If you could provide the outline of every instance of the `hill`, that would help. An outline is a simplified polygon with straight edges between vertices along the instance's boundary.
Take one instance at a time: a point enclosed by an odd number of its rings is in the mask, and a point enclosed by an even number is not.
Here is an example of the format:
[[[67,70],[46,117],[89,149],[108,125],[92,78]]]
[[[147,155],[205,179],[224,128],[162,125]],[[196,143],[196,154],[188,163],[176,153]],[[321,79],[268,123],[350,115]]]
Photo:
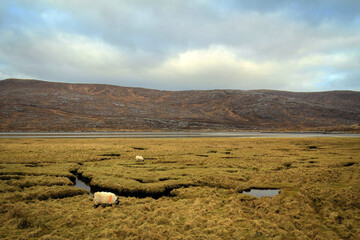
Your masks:
[[[124,87],[100,84],[78,84],[60,83],[21,79],[7,79],[0,81],[0,131],[109,131],[132,130],[242,130],[329,131],[334,130],[347,131],[359,131],[360,115],[360,92],[348,91],[308,92],[294,92],[267,90],[218,90],[164,91],[149,89]]]

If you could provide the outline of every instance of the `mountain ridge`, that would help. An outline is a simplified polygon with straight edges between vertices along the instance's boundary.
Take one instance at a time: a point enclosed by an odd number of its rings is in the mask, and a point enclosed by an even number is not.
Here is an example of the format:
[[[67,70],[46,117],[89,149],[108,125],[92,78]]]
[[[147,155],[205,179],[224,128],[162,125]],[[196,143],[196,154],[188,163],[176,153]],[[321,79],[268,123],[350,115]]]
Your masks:
[[[123,88],[136,89],[153,90],[157,91],[172,92],[181,92],[202,91],[242,91],[247,92],[245,91],[267,92],[273,92],[294,93],[300,93],[298,94],[307,93],[318,93],[339,92],[349,92],[360,93],[360,91],[348,90],[337,90],[317,91],[307,92],[305,91],[301,92],[286,90],[263,89],[253,89],[249,90],[235,89],[202,89],[180,90],[165,90],[157,89],[142,87],[136,87],[122,86],[113,84],[99,83],[82,83],[80,82],[76,83],[56,82],[44,80],[34,79],[11,78],[5,78],[7,79],[0,80],[0,82],[4,83],[7,82],[11,83],[16,82],[23,83],[27,82],[38,83],[61,84],[74,85],[91,85],[98,86],[96,85],[103,86],[111,86]]]
[[[0,82],[0,131],[107,131],[130,130],[241,130],[308,131],[359,131],[360,113],[360,92],[347,90],[341,90],[318,92],[296,92],[261,89],[257,90],[235,90],[229,89],[171,91],[134,87],[126,87],[104,84],[72,83],[64,83],[44,81],[33,79],[5,79]]]

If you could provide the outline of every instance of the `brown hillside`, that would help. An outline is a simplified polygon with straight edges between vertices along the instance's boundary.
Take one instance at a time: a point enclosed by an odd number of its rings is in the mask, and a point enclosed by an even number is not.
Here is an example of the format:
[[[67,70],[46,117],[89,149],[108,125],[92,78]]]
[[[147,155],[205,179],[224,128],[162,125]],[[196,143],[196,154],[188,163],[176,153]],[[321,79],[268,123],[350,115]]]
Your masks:
[[[304,93],[267,90],[254,90],[250,91],[234,90],[178,91],[163,91],[139,88],[132,88],[99,84],[78,84],[58,83],[33,80],[7,79],[0,82],[0,131],[62,131],[147,130],[187,130],[200,129],[223,130],[335,130],[358,129],[360,121],[360,92],[348,91],[339,91]]]

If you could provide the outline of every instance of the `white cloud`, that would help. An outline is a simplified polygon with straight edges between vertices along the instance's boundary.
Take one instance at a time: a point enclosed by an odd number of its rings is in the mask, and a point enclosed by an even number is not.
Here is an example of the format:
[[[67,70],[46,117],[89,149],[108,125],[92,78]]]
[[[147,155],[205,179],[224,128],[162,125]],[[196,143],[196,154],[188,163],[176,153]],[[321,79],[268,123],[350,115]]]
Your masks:
[[[330,73],[328,68],[335,68],[344,65],[354,60],[343,54],[337,54],[323,55],[317,54],[305,56],[299,59],[266,61],[260,61],[255,59],[245,58],[240,55],[236,55],[235,52],[242,52],[220,45],[213,45],[206,49],[195,49],[184,52],[166,60],[156,68],[148,69],[145,75],[149,77],[152,81],[159,81],[166,86],[173,84],[186,86],[183,89],[190,89],[194,88],[198,89],[221,88],[243,89],[270,88],[298,91],[302,91],[321,90],[331,85],[328,81],[334,82],[343,80],[343,73]],[[338,76],[336,79],[332,76]]]
[[[241,58],[225,46],[217,45],[204,49],[196,49],[187,51],[179,54],[178,56],[168,59],[156,68],[153,69],[149,69],[147,73],[154,79],[158,78],[167,81],[169,80],[181,82],[190,87],[193,86],[197,88],[216,87],[224,86],[227,88],[232,88],[241,86],[247,88],[251,85],[250,81],[257,79],[261,79],[265,78],[267,74],[273,74],[276,70],[276,66],[269,62],[259,63]],[[205,86],[201,87],[201,84],[206,84]]]
[[[26,32],[24,38],[29,39],[25,46],[21,43],[10,43],[13,39],[13,35],[8,33],[8,39],[3,39],[10,48],[0,50],[1,55],[7,56],[6,60],[8,64],[19,71],[31,76],[46,78],[46,74],[53,75],[58,75],[59,77],[49,80],[61,80],[61,75],[67,73],[63,71],[80,72],[84,72],[90,75],[94,75],[100,78],[103,77],[117,75],[127,71],[127,63],[125,54],[120,49],[112,47],[104,42],[94,38],[90,38],[85,36],[60,32],[50,38],[42,38],[31,32]]]
[[[152,1],[152,2],[137,0],[129,2],[119,1],[74,1],[70,3],[66,1],[39,1],[32,4],[23,4],[20,0],[0,5],[0,12],[4,16],[0,28],[0,71],[3,75],[26,76],[48,80],[75,82],[98,82],[122,85],[175,90],[184,89],[233,88],[245,89],[266,88],[301,91],[326,90],[333,88],[360,90],[360,84],[357,78],[360,65],[360,35],[358,19],[356,15],[356,5],[349,0],[340,5],[332,1],[328,4],[305,1],[303,10],[301,2],[288,5],[285,0],[263,6],[257,0],[252,3],[240,1]],[[310,11],[313,6],[322,6],[324,17]],[[341,14],[337,14],[335,7],[341,9]]]

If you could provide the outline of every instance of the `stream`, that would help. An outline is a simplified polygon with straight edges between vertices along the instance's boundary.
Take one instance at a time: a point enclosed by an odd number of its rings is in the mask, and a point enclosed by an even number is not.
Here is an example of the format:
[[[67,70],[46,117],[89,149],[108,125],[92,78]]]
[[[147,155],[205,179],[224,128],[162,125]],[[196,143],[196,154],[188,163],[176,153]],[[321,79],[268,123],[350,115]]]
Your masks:
[[[244,191],[240,193],[242,193],[254,196],[260,198],[265,196],[272,197],[280,193],[280,189],[249,189]],[[94,196],[95,190],[91,188],[91,186],[87,183],[80,179],[78,175],[76,173],[75,175],[75,187],[79,188],[84,189],[89,192],[89,195]],[[136,196],[139,197],[148,197],[146,196]],[[98,191],[101,189],[97,189]]]
[[[89,193],[89,195],[94,196],[94,192],[96,191],[92,191],[91,186],[78,178],[78,176],[74,176],[76,177],[75,182],[75,187],[87,190]]]
[[[266,196],[273,197],[278,194],[279,194],[280,190],[281,189],[251,189],[249,190],[244,190],[242,193],[254,196],[260,198]]]

